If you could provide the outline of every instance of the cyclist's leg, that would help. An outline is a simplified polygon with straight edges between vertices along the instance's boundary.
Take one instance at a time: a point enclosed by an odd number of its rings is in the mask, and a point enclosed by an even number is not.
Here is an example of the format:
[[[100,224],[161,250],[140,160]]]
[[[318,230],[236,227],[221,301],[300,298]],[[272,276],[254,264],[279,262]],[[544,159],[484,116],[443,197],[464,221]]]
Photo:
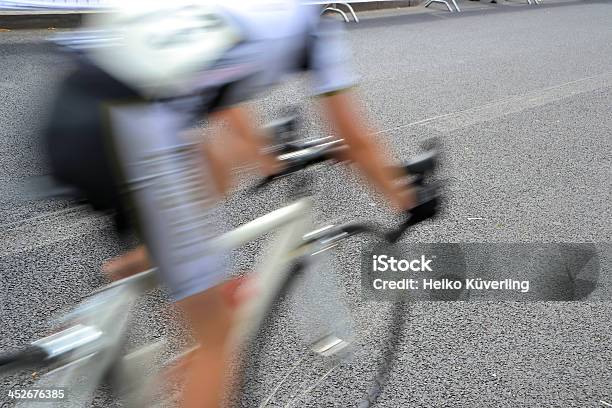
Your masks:
[[[193,352],[187,365],[186,381],[182,401],[182,408],[217,408],[221,406],[225,390],[230,386],[225,383],[226,378],[225,373],[229,365],[230,351],[228,347],[228,340],[233,321],[232,309],[221,286],[217,286],[179,301],[177,305],[183,312],[189,323],[195,337],[200,346]]]
[[[128,183],[134,186],[133,198],[135,202],[142,231],[151,257],[158,266],[162,280],[179,308],[184,312],[199,347],[191,356],[189,363],[185,365],[187,381],[183,393],[183,403],[185,407],[218,407],[224,394],[224,381],[229,357],[227,348],[229,332],[232,325],[232,306],[225,295],[222,283],[226,278],[225,264],[208,239],[219,232],[213,227],[220,215],[213,212],[213,198],[209,185],[194,185],[194,178],[201,176],[203,184],[210,180],[203,175],[207,166],[199,165],[202,156],[195,150],[183,151],[175,127],[164,122],[164,109],[132,108],[128,107],[118,107],[111,116],[119,139],[117,146]]]
[[[112,259],[104,263],[102,270],[106,276],[112,280],[119,280],[149,269],[153,266],[149,257],[149,253],[144,245],[140,245],[126,253]]]

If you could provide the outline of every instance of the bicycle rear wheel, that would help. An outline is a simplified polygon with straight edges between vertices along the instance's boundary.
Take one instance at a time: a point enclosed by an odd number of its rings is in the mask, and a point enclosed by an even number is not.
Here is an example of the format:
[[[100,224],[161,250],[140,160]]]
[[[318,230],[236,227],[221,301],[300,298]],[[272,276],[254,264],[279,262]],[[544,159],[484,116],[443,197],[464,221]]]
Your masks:
[[[361,296],[360,257],[359,246],[342,245],[342,257],[334,257],[332,262],[319,260],[313,268],[298,263],[279,292],[258,333],[246,347],[241,382],[241,388],[232,405],[243,407],[288,407],[355,406],[364,408],[373,406],[384,397],[384,388],[397,358],[407,317],[407,304],[400,302],[383,302],[367,300]]]

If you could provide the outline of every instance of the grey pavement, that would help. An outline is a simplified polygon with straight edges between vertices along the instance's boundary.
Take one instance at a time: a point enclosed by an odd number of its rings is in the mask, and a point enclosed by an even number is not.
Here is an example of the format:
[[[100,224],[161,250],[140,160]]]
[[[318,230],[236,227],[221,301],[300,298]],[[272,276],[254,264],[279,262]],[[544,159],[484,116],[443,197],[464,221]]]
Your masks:
[[[354,61],[362,82],[359,91],[365,106],[363,114],[375,124],[377,134],[397,159],[412,157],[420,141],[432,136],[442,137],[446,160],[441,173],[449,180],[444,215],[415,229],[405,240],[427,242],[611,242],[612,64],[612,2],[551,2],[540,7],[481,4],[461,15],[438,11],[378,11],[362,13],[363,23],[348,26]],[[612,347],[610,302],[603,296],[587,302],[523,303],[516,302],[418,303],[411,307],[401,352],[380,407],[603,407],[612,402]],[[107,219],[58,201],[35,202],[18,199],[16,192],[27,177],[45,172],[34,134],[45,119],[41,108],[70,63],[41,44],[49,30],[0,33],[0,297],[0,351],[20,346],[48,331],[48,319],[105,282],[98,270],[102,262],[134,243],[115,240]],[[319,188],[316,219],[322,222],[368,218],[390,226],[397,220],[379,197],[358,183],[359,178],[343,167],[313,169]],[[308,97],[307,78],[299,78],[263,96],[262,118],[276,118],[286,105],[300,104],[304,111],[304,134],[311,138],[327,132]],[[160,291],[146,297],[135,312],[137,327],[131,337],[135,344],[163,336],[180,338],[183,329],[176,325]],[[251,197],[241,190],[226,201],[231,225],[241,224],[285,203],[285,181],[275,188]],[[296,406],[351,406],[353,393],[343,391],[343,383],[357,388],[363,378],[347,369],[316,389]],[[279,324],[283,334],[270,354],[271,367],[285,368],[298,358],[296,315],[284,314]],[[358,247],[348,246],[337,254],[338,278],[357,303]],[[248,269],[261,254],[262,244],[259,240],[233,256],[236,269]],[[360,323],[375,330],[386,317],[385,306],[369,308]],[[304,367],[289,379],[283,393],[293,393],[311,376]],[[21,378],[0,381],[0,401],[8,386]],[[281,373],[270,371],[266,381],[272,383]],[[609,256],[602,272],[609,282]],[[109,406],[101,396],[96,406]],[[245,176],[243,187],[254,180]]]

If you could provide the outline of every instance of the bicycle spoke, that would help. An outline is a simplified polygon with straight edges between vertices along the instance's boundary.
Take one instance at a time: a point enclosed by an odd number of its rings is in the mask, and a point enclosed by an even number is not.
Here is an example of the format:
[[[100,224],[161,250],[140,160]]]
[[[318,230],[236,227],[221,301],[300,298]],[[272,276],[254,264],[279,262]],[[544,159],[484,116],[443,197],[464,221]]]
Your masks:
[[[289,408],[293,407],[296,402],[301,400],[307,395],[311,392],[329,376],[341,363],[341,361],[338,361],[318,380],[311,387],[307,389],[302,393],[297,396],[296,399],[293,400],[289,403],[284,406],[284,408]]]
[[[287,379],[292,372],[303,363],[307,356],[307,354],[304,355],[304,356],[297,361],[287,373],[283,376],[279,382],[268,396],[259,406],[259,408],[263,408],[267,406],[267,405],[278,391],[282,385]]]

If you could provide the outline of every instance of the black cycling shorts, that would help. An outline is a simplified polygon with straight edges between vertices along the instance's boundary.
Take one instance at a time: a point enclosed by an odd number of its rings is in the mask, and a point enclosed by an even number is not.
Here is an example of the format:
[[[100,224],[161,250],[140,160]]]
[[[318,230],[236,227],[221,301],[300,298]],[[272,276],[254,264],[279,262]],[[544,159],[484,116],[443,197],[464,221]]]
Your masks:
[[[127,209],[127,193],[128,189],[117,161],[115,146],[107,112],[108,106],[145,102],[137,92],[112,77],[97,67],[86,64],[81,64],[61,82],[51,109],[50,120],[43,134],[52,176],[60,183],[73,188],[92,205],[95,210],[112,212],[116,215],[117,228],[121,231],[129,227],[131,217]],[[170,102],[178,110],[190,110],[193,121],[185,126],[194,125],[197,119],[213,111],[239,102],[235,96],[242,87],[240,80],[208,91],[203,95],[192,96]]]

